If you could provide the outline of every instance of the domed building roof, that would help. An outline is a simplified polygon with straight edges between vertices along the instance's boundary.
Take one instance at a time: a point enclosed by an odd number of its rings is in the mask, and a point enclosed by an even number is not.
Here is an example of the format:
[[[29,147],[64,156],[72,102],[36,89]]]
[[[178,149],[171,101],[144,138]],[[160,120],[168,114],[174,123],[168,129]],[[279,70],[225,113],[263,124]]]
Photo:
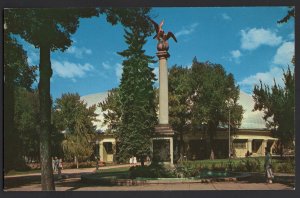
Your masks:
[[[263,112],[259,111],[252,111],[254,107],[254,101],[251,95],[248,94],[242,91],[240,91],[240,97],[238,101],[239,104],[243,106],[244,113],[240,128],[241,129],[266,129],[266,123],[263,119]],[[98,93],[82,96],[81,99],[86,102],[88,107],[89,107],[95,104],[97,105],[99,102],[103,102],[107,97],[108,96],[108,92],[104,92],[102,93]],[[107,128],[107,126],[103,125],[103,119],[104,119],[101,108],[97,106],[95,113],[99,114],[98,115],[97,117],[98,121],[93,123],[96,125],[96,129],[98,130],[105,131]]]
[[[97,119],[99,121],[94,122],[94,123],[96,126],[96,130],[98,131],[102,131],[102,132],[106,130],[107,128],[107,126],[103,125],[103,119],[104,119],[103,115],[102,111],[103,112],[101,108],[97,106],[98,104],[98,103],[102,102],[107,98],[108,94],[108,92],[104,92],[102,93],[98,93],[82,96],[81,95],[81,100],[82,100],[87,103],[88,108],[89,107],[93,105],[96,105],[96,109],[95,113],[98,114]]]
[[[240,129],[266,129],[266,123],[263,118],[263,114],[264,115],[262,111],[252,111],[254,107],[255,102],[251,95],[248,94],[242,91],[240,91],[240,97],[238,101],[239,104],[243,106],[244,114],[243,113],[243,118],[241,124]]]

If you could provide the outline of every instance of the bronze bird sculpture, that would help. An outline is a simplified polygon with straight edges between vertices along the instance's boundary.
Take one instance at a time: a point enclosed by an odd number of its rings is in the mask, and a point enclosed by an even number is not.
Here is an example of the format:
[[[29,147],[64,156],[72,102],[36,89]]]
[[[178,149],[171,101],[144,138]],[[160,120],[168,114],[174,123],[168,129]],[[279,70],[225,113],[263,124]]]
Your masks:
[[[154,26],[156,31],[156,35],[152,38],[155,39],[159,40],[158,41],[157,49],[160,51],[166,50],[167,51],[169,49],[169,45],[167,41],[171,36],[173,38],[176,43],[177,41],[177,40],[174,34],[171,32],[169,31],[166,35],[162,27],[164,23],[164,20],[162,20],[162,21],[159,25],[154,21],[150,18],[148,18]]]
[[[164,20],[162,20],[162,21],[159,25],[154,21],[150,18],[148,18],[154,26],[156,31],[156,35],[152,38],[155,39],[155,38],[159,40],[161,38],[165,39],[163,40],[168,40],[171,36],[175,41],[176,43],[177,41],[177,40],[174,34],[171,32],[170,31],[166,34],[165,35],[163,28],[162,30],[163,23],[164,25]]]

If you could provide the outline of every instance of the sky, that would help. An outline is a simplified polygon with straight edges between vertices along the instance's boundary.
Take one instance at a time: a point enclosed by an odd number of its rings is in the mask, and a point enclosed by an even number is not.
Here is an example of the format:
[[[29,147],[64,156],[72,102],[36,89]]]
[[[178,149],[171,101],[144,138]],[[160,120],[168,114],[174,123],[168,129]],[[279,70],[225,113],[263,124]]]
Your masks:
[[[201,62],[209,61],[213,63],[221,64],[225,68],[226,72],[234,74],[235,82],[242,91],[251,94],[254,84],[258,84],[261,79],[263,83],[271,85],[275,77],[277,83],[283,85],[282,77],[283,69],[287,69],[294,53],[294,19],[282,25],[276,22],[286,15],[288,7],[210,7],[170,8],[152,8],[151,15],[158,24],[164,19],[163,28],[165,32],[170,31],[174,33],[178,41],[169,40],[170,47],[169,52],[171,56],[168,60],[169,69],[176,64],[191,68],[192,61],[195,56]],[[78,93],[82,96],[95,93],[100,93],[118,87],[122,73],[122,64],[123,58],[116,53],[128,49],[124,39],[124,28],[120,25],[113,26],[106,22],[105,15],[93,18],[80,20],[80,25],[77,31],[72,37],[73,43],[65,52],[55,51],[51,53],[51,61],[53,72],[51,80],[51,94],[54,99],[59,98],[64,93]],[[39,65],[39,50],[21,39],[28,56],[29,65]],[[144,47],[147,55],[155,56],[157,40],[152,39],[153,35],[148,40]],[[158,75],[158,63],[150,65],[154,70],[155,74]],[[158,87],[158,81],[154,84]]]

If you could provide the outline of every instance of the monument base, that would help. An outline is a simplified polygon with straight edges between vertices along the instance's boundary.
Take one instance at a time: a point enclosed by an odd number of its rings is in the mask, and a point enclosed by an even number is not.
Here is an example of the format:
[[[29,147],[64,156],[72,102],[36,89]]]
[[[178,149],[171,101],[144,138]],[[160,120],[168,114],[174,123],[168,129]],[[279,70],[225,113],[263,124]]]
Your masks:
[[[173,152],[173,137],[175,133],[169,124],[160,124],[155,127],[155,137],[152,138],[152,145],[153,157],[154,159],[159,161],[159,163],[167,164],[173,166],[174,153]]]

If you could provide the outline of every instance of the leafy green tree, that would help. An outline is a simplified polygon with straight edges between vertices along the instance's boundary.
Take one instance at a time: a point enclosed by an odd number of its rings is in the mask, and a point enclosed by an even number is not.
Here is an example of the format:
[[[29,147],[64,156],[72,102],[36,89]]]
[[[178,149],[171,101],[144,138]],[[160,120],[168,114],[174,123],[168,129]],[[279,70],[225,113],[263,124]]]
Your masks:
[[[106,97],[105,101],[98,103],[98,107],[99,107],[102,109],[104,118],[103,123],[108,126],[108,130],[105,132],[115,134],[119,126],[121,114],[121,107],[119,95],[119,89],[111,89],[113,90],[109,91],[107,98]]]
[[[72,42],[70,38],[71,34],[75,33],[79,25],[79,17],[89,17],[98,15],[98,11],[95,9],[6,9],[4,19],[7,26],[13,34],[17,34],[40,50],[39,81],[40,123],[40,147],[41,169],[42,176],[41,178],[42,190],[55,190],[52,168],[50,145],[51,117],[50,79],[52,75],[50,56],[50,52],[56,50],[65,50],[70,46]]]
[[[152,57],[145,55],[145,50],[142,49],[146,41],[147,34],[142,33],[136,26],[125,31],[125,40],[129,47],[125,50],[118,53],[127,59],[123,61],[123,72],[119,92],[121,107],[121,121],[117,133],[117,137],[119,141],[119,148],[120,152],[118,157],[120,161],[126,161],[133,155],[141,159],[141,164],[144,165],[145,157],[150,154],[151,138],[153,134],[155,125],[157,121],[154,101],[155,97],[155,93],[153,87],[155,77],[153,71],[154,70],[147,65],[154,62]]]
[[[276,22],[280,24],[283,23],[287,23],[291,18],[295,18],[295,7],[294,6],[290,6],[288,12],[286,16],[281,19],[282,20],[280,20]]]
[[[183,136],[185,132],[189,131],[191,127],[190,123],[191,117],[191,106],[189,102],[189,99],[191,95],[192,90],[190,84],[189,76],[190,70],[181,66],[174,65],[169,71],[168,81],[169,91],[169,104],[170,108],[169,109],[170,123],[173,129],[179,133],[180,141],[179,147],[180,153],[180,159],[183,159]]]
[[[4,158],[4,167],[5,171],[16,168],[20,167],[19,162],[23,162],[22,155],[22,150],[20,146],[21,138],[20,140],[19,134],[15,126],[15,94],[18,88],[22,87],[30,91],[32,83],[35,81],[35,73],[36,67],[31,67],[28,65],[26,52],[23,50],[21,45],[12,36],[9,29],[6,27],[4,30],[4,116]]]
[[[190,100],[191,104],[191,122],[193,130],[198,130],[200,126],[205,125],[206,131],[208,138],[208,143],[209,153],[212,153],[212,158],[215,148],[215,139],[217,128],[221,126],[228,126],[229,115],[227,111],[231,111],[231,122],[232,128],[239,126],[242,119],[242,115],[243,111],[242,106],[238,105],[237,101],[239,97],[239,87],[234,84],[234,79],[232,74],[227,74],[221,64],[215,64],[208,62],[198,62],[196,58],[194,58],[190,74],[190,85],[192,89],[192,92]],[[230,106],[228,106],[228,102],[230,102]]]
[[[78,161],[88,159],[92,155],[93,151],[93,146],[91,143],[95,136],[96,128],[93,124],[93,121],[97,121],[96,120],[97,113],[95,115],[96,105],[87,108],[87,104],[80,100],[80,96],[78,94],[66,93],[68,94],[63,94],[61,98],[56,99],[55,109],[53,117],[56,128],[61,131],[64,131],[65,135],[62,145],[64,153],[64,157],[67,159],[74,159],[77,164],[78,169]]]
[[[283,77],[284,82],[284,86],[282,87],[277,84],[274,79],[274,85],[270,86],[263,84],[261,80],[259,85],[255,85],[253,92],[253,96],[255,103],[254,110],[261,110],[265,113],[263,118],[266,122],[266,127],[272,131],[275,137],[279,138],[281,146],[281,155],[284,147],[290,148],[293,147],[293,142],[295,139],[295,130],[294,126],[295,122],[294,115],[295,117],[295,76],[291,71],[289,67],[288,70],[284,72]]]
[[[37,126],[39,125],[39,107],[38,94],[37,90],[32,91],[28,91],[23,88],[18,88],[16,91],[15,115],[15,122],[16,130],[21,141],[15,145],[21,146],[21,152],[22,156],[26,156],[29,161],[39,161],[39,142],[37,138],[38,132]]]
[[[52,75],[50,56],[50,52],[56,50],[64,51],[71,45],[72,41],[70,35],[75,33],[79,25],[79,18],[89,18],[93,16],[99,16],[99,14],[106,14],[108,22],[112,23],[113,25],[119,22],[126,26],[131,26],[136,22],[141,25],[139,29],[147,31],[151,26],[144,16],[144,9],[140,8],[127,9],[115,8],[88,8],[88,9],[72,8],[68,9],[6,9],[4,17],[5,24],[12,33],[19,35],[28,42],[40,49],[40,63],[39,67],[40,75],[39,87],[40,107],[40,141],[41,163],[41,176],[42,190],[55,190],[53,175],[51,164],[50,152],[51,110],[50,87],[50,79]]]

